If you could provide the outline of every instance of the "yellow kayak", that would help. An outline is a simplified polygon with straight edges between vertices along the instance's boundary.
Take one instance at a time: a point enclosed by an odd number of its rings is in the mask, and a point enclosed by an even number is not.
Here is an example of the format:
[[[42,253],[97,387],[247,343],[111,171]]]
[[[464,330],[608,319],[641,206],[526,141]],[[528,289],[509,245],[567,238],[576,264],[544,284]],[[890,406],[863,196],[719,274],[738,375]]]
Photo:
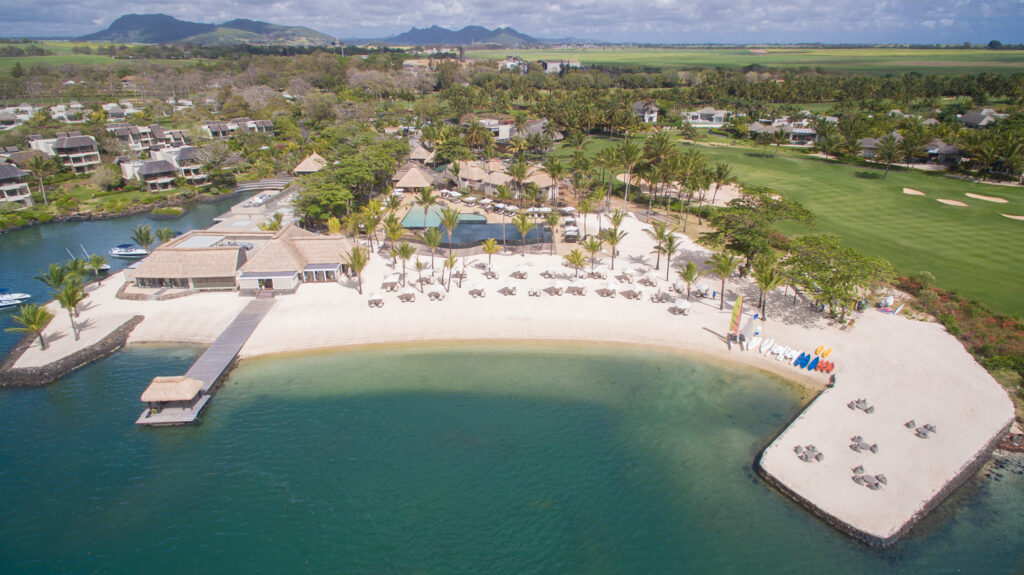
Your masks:
[[[832,348],[828,348],[822,355],[823,358],[827,358],[831,353],[832,352]]]
[[[815,349],[815,355],[821,355],[823,350],[825,349],[824,345],[822,345]]]

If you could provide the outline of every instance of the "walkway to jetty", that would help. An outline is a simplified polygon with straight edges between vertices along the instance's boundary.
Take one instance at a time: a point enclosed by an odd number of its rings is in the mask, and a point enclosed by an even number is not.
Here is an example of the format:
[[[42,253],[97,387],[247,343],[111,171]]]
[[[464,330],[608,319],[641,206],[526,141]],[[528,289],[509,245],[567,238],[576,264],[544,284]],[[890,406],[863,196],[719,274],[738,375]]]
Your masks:
[[[193,423],[212,395],[214,385],[230,368],[241,348],[275,303],[274,299],[257,299],[248,304],[198,359],[186,373],[185,377],[197,379],[203,383],[198,400],[186,407],[166,407],[153,414],[149,408],[144,410],[136,423],[140,425],[178,425]]]

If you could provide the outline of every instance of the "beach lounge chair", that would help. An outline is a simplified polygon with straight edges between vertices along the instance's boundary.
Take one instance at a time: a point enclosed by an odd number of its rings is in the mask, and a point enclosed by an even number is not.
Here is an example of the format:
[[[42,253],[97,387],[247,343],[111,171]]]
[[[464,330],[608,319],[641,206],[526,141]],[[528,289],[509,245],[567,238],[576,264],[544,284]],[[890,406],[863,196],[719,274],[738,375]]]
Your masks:
[[[546,288],[546,290],[549,294],[555,296],[562,296],[565,289],[565,283],[560,281],[555,281]]]
[[[486,296],[486,290],[484,285],[480,283],[476,283],[470,288],[469,293],[472,297],[481,297],[481,298]]]
[[[374,307],[378,308],[383,307],[384,301],[383,295],[378,292],[369,295],[368,302],[369,307],[374,308]]]
[[[440,301],[444,299],[446,294],[444,290],[439,284],[430,288],[426,291],[428,298],[432,301]]]
[[[516,282],[509,281],[501,288],[500,288],[499,292],[507,296],[511,296],[516,295],[518,287]]]
[[[401,289],[398,294],[398,299],[403,302],[414,302],[416,297],[416,291],[411,287],[406,287]]]

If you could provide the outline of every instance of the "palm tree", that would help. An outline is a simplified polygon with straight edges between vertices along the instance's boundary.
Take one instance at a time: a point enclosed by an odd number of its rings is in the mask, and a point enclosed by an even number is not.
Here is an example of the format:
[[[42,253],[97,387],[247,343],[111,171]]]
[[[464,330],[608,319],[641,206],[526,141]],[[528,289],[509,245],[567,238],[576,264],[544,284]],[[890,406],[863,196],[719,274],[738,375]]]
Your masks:
[[[361,275],[369,261],[369,251],[361,246],[353,246],[349,252],[341,254],[343,259],[351,271],[356,274],[358,281],[358,292],[362,296],[362,286]]]
[[[623,209],[625,209],[628,199],[632,176],[633,169],[642,158],[642,149],[635,143],[627,139],[618,147],[617,152],[621,164],[626,170],[626,184],[623,202]]]
[[[610,221],[612,228],[619,228],[624,220],[625,218],[625,212],[621,210],[618,209],[607,215],[607,216]]]
[[[555,248],[555,239],[556,235],[555,230],[560,220],[560,216],[558,212],[553,211],[545,214],[544,219],[552,235],[550,250],[550,255],[553,255]]]
[[[452,241],[452,235],[459,222],[460,213],[456,208],[446,207],[441,209],[441,223],[445,228],[447,233],[449,246],[449,256],[451,256],[453,248]]]
[[[883,174],[883,180],[885,179],[892,164],[898,162],[901,158],[903,153],[899,141],[891,134],[889,134],[878,140],[878,146],[876,152],[877,157],[881,162],[885,163],[885,170]]]
[[[443,239],[443,235],[439,228],[435,227],[429,227],[420,236],[420,237],[424,244],[430,249],[431,255],[431,270],[434,266],[434,258],[436,250],[440,247]]]
[[[529,232],[535,228],[535,224],[529,215],[524,213],[518,213],[513,219],[514,224],[521,236],[522,240],[522,256],[525,257],[525,253],[526,237]]]
[[[513,200],[514,196],[511,190],[505,185],[500,185],[496,187],[495,194],[495,198],[501,203],[507,204]],[[502,222],[503,240],[502,245],[506,245],[506,212],[502,209]]]
[[[88,270],[93,272],[98,281],[101,285],[101,281],[99,277],[99,272],[107,263],[106,257],[100,254],[91,254],[86,262]]]
[[[600,237],[592,236],[588,236],[579,244],[589,253],[591,264],[591,273],[593,273],[597,255],[601,250],[603,246],[603,241]]]
[[[382,203],[378,200],[374,199],[367,202],[360,210],[360,217],[365,229],[370,249],[373,250],[373,242],[376,238],[376,231],[382,220]]]
[[[482,242],[482,246],[483,252],[488,255],[488,266],[490,267],[492,260],[492,256],[500,252],[501,247],[494,238],[488,238]]]
[[[660,259],[662,252],[663,254],[662,248],[665,237],[668,235],[667,226],[667,222],[657,221],[652,221],[650,229],[644,229],[644,232],[652,238],[655,242],[655,247],[654,251],[657,255],[656,265],[655,270],[660,269]]]
[[[772,158],[777,157],[777,153],[780,146],[788,142],[788,137],[782,129],[777,129],[772,133],[771,138],[771,143],[776,146],[775,151]]]
[[[715,165],[712,180],[715,184],[715,188],[712,199],[711,206],[714,206],[720,186],[733,183],[737,180],[731,171],[731,167],[727,163],[720,162]],[[700,207],[698,207],[698,213],[699,223],[703,223],[700,217]]]
[[[407,242],[402,242],[402,243],[391,248],[391,253],[396,261],[400,259],[402,262],[402,283],[404,287],[406,282],[405,279],[407,261],[415,255],[415,248]]]
[[[767,147],[772,143],[772,135],[767,132],[759,132],[756,137],[756,142],[762,146],[762,157],[765,158],[766,154]]]
[[[596,153],[594,157],[594,162],[604,170],[608,170],[608,190],[605,197],[610,199],[613,187],[615,171],[620,165],[620,159],[615,148],[607,147]]]
[[[430,207],[437,205],[438,199],[433,195],[433,191],[431,187],[428,187],[419,189],[419,194],[414,201],[415,205],[422,207],[424,212],[424,228],[428,228],[427,223],[428,211]]]
[[[542,163],[542,169],[548,176],[552,178],[554,186],[554,192],[552,200],[552,205],[557,207],[559,195],[559,181],[568,174],[568,168],[561,163],[555,156],[550,156]]]
[[[148,253],[152,245],[156,243],[156,239],[148,225],[140,225],[132,230],[132,238],[135,243],[141,247]]]
[[[672,258],[681,245],[677,236],[671,233],[667,233],[660,247],[659,256],[660,258],[660,253],[664,253],[666,257],[666,281],[668,281],[671,267],[671,262]]]
[[[735,271],[741,262],[740,258],[736,255],[727,251],[723,251],[714,254],[704,263],[711,264],[711,273],[718,275],[721,279],[721,291],[720,310],[724,309],[724,292],[727,278]]]
[[[277,231],[281,229],[283,220],[283,214],[280,212],[275,212],[268,220],[258,225],[258,229],[265,231]]]
[[[584,235],[587,235],[587,215],[593,211],[593,203],[590,196],[587,196],[580,200],[577,205],[578,213],[583,216]]]
[[[47,308],[38,304],[31,303],[21,305],[17,314],[11,315],[11,319],[21,327],[12,327],[5,330],[9,332],[28,333],[38,336],[42,351],[46,350],[47,346],[43,334],[44,329],[54,316]]]
[[[786,278],[776,265],[755,266],[754,278],[761,292],[760,297],[760,306],[762,319],[766,319],[767,294],[774,290],[785,282]]]
[[[680,278],[686,283],[687,289],[687,300],[689,300],[692,286],[703,274],[698,268],[694,262],[687,262],[685,267],[677,272]]]
[[[457,259],[455,255],[451,253],[444,259],[443,265],[448,272],[448,276],[446,286],[445,285],[446,292],[450,292],[451,279],[454,269],[457,264]]]
[[[79,331],[74,319],[78,304],[86,298],[80,282],[67,282],[61,286],[55,295],[55,298],[59,305],[68,312],[75,340],[79,341]]]
[[[584,253],[578,249],[573,249],[570,253],[564,256],[565,261],[573,267],[575,271],[575,277],[579,278],[579,269],[585,265],[587,259]]]
[[[417,257],[414,266],[418,273],[418,283],[420,287],[421,293],[424,291],[424,286],[422,278],[422,272],[426,267],[424,263]]]
[[[622,231],[616,226],[611,228],[605,229],[603,233],[603,239],[611,248],[611,269],[614,270],[614,263],[617,252],[617,245],[623,240],[627,233]]]
[[[67,275],[67,270],[64,266],[55,263],[51,263],[48,268],[39,275],[34,278],[40,281],[55,291],[58,290],[65,280]]]
[[[35,174],[39,181],[40,191],[43,197],[44,204],[48,206],[48,201],[44,184],[44,179],[54,173],[55,164],[51,159],[38,155],[34,155],[31,159],[28,166],[31,171]]]
[[[391,242],[391,246],[392,250],[396,246],[397,240],[401,238],[405,231],[405,230],[401,222],[394,213],[388,213],[383,221],[385,237]]]
[[[529,173],[529,165],[523,158],[518,158],[510,164],[508,172],[517,185],[517,192],[516,196],[519,200],[519,207],[522,208],[522,201],[523,183],[526,179]]]

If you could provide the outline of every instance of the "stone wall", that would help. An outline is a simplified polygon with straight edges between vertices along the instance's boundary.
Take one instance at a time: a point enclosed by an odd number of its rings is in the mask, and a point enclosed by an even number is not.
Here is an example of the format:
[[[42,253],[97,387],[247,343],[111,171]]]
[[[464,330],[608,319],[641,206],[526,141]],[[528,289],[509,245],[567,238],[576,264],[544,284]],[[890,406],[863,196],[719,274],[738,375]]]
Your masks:
[[[13,367],[27,348],[32,345],[38,345],[38,337],[32,334],[26,335],[12,351],[0,366],[0,387],[42,386],[55,382],[66,375],[97,360],[110,355],[124,346],[130,334],[136,326],[144,320],[144,316],[136,315],[120,326],[97,343],[44,366],[27,368],[17,368]]]

